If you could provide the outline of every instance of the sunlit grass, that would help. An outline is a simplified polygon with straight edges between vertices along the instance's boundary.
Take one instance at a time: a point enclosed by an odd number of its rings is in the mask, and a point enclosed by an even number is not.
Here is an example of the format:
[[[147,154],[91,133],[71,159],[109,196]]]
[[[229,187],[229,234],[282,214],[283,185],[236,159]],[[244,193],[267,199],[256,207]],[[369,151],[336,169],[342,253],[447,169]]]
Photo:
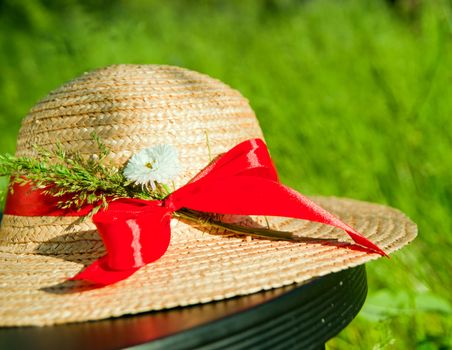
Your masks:
[[[407,17],[381,1],[266,1],[224,1],[159,1],[95,2],[92,8],[81,7],[76,1],[66,0],[59,5],[45,6],[36,1],[6,1],[0,16],[0,93],[0,152],[13,152],[20,121],[34,103],[55,87],[87,70],[114,63],[160,63],[178,65],[203,72],[225,81],[242,92],[250,101],[257,114],[283,181],[304,193],[344,196],[387,204],[401,209],[419,224],[420,234],[415,242],[389,260],[381,259],[368,265],[369,297],[363,312],[351,325],[329,344],[329,349],[414,349],[434,349],[451,345],[452,322],[450,309],[452,233],[452,79],[451,8],[438,1],[426,2]]]

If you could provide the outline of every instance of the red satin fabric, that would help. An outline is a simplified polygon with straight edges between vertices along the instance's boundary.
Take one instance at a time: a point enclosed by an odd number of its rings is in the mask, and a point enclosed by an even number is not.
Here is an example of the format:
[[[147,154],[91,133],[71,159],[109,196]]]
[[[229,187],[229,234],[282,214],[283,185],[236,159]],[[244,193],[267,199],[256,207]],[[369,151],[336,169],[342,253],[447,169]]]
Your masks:
[[[107,255],[101,258],[72,278],[86,280],[103,285],[111,284],[126,278],[143,266],[160,258],[167,250],[170,240],[170,222],[172,213],[182,208],[188,208],[199,211],[223,214],[282,216],[314,221],[334,226],[346,231],[356,243],[378,254],[386,255],[379,247],[331,214],[294,190],[280,183],[276,171],[264,142],[259,139],[251,139],[241,143],[219,157],[187,184],[169,195],[164,201],[132,199],[123,198],[110,202],[108,208],[94,215],[93,220],[106,247]],[[59,210],[55,210],[55,203],[41,194],[29,192],[29,201],[19,187],[8,199],[5,213],[9,214],[30,216],[35,215],[63,215]],[[79,212],[70,212],[69,215],[86,215],[86,208]],[[32,202],[28,207],[23,203]]]
[[[34,189],[30,183],[13,184],[13,192],[8,192],[4,209],[3,214],[21,216],[84,216],[90,213],[93,208],[93,205],[86,205],[80,210],[62,209],[58,208],[57,203],[60,201],[64,200],[64,197],[55,197],[45,194],[45,189]]]

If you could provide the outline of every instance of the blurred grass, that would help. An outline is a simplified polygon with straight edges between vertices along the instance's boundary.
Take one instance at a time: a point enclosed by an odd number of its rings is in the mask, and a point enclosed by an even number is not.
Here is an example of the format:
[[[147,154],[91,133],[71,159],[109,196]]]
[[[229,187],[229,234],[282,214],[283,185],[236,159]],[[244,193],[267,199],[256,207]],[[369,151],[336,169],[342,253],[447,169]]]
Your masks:
[[[338,195],[387,204],[405,211],[419,225],[420,235],[412,245],[390,258],[368,264],[369,297],[363,310],[350,326],[328,344],[328,349],[446,349],[452,347],[451,277],[452,225],[452,60],[451,41],[452,25],[451,4],[444,1],[414,2],[412,7],[389,6],[386,2],[369,0],[315,1],[270,0],[264,1],[92,1],[88,7],[74,0],[54,1],[2,0],[0,4],[0,114],[0,153],[13,152],[20,121],[34,103],[54,88],[85,71],[112,63],[157,63],[178,65],[203,72],[227,82],[248,97],[257,114],[284,182],[307,194]]]

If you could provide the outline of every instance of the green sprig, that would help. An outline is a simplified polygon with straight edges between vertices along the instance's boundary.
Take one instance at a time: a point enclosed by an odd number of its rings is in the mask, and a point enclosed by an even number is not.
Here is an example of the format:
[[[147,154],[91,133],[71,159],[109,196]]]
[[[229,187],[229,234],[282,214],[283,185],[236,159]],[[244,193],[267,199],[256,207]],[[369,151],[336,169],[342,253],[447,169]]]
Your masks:
[[[92,204],[98,207],[106,207],[109,199],[125,197],[152,198],[152,194],[142,189],[138,189],[125,178],[121,170],[106,161],[109,151],[96,134],[91,134],[97,145],[98,152],[95,156],[84,157],[78,152],[68,152],[60,144],[52,151],[36,147],[37,158],[11,156],[10,154],[0,155],[0,176],[11,176],[10,191],[14,183],[23,184],[31,183],[35,188],[44,189],[44,193],[63,198],[57,205],[62,209],[79,209],[87,204]]]

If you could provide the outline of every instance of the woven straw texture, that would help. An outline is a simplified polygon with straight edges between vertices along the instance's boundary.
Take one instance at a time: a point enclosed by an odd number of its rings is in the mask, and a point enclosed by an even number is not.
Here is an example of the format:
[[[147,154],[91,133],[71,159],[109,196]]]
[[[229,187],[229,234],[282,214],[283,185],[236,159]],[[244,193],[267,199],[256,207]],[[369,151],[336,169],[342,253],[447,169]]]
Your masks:
[[[212,301],[300,282],[360,264],[379,257],[368,253],[351,244],[344,232],[326,225],[286,218],[269,218],[272,228],[293,232],[300,237],[299,243],[243,238],[217,230],[209,230],[176,220],[172,221],[172,241],[164,257],[140,270],[126,280],[111,286],[98,289],[79,281],[65,281],[104,253],[103,245],[92,223],[72,217],[23,217],[4,215],[0,232],[0,326],[43,325],[99,319]],[[247,139],[262,136],[257,120],[247,101],[236,91],[210,77],[178,67],[150,65],[117,65],[87,73],[57,89],[37,104],[23,121],[17,144],[17,155],[33,157],[33,145],[51,148],[58,142],[68,149],[91,155],[95,146],[89,134],[94,130],[112,151],[109,157],[116,165],[122,165],[134,152],[156,144],[171,144],[178,148],[184,173],[174,182],[180,187],[208,164],[210,159]],[[416,237],[416,225],[399,211],[383,206],[346,199],[317,197],[313,199],[372,240],[390,254]],[[254,224],[263,224],[263,218],[253,217]],[[209,148],[206,143],[206,134],[209,140]]]

